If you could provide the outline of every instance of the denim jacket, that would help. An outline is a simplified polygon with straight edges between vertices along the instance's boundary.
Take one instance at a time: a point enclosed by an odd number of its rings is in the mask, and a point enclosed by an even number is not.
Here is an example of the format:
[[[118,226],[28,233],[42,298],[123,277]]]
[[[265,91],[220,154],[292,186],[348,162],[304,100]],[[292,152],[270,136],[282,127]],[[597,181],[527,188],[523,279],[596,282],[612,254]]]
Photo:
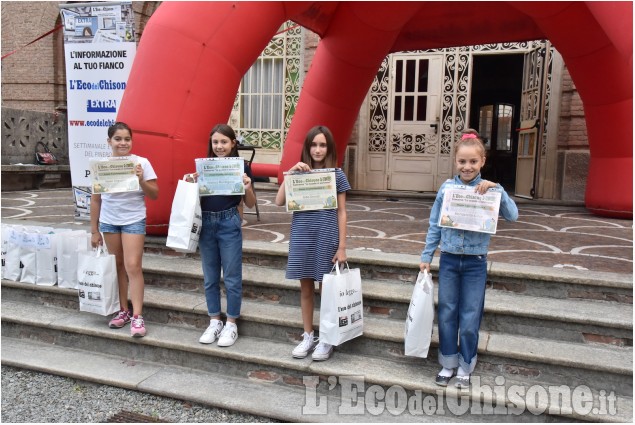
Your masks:
[[[483,255],[487,253],[491,235],[487,233],[478,232],[448,228],[441,228],[438,224],[445,189],[449,184],[475,186],[482,180],[480,173],[476,178],[467,184],[462,182],[458,175],[451,179],[443,183],[437,194],[429,219],[430,224],[426,239],[426,245],[421,255],[421,263],[431,263],[436,248],[440,245],[441,251],[455,254],[478,255]],[[518,210],[516,205],[512,199],[511,199],[499,183],[494,190],[501,191],[501,201],[499,210],[499,214],[505,219],[509,221],[516,221],[518,217]]]

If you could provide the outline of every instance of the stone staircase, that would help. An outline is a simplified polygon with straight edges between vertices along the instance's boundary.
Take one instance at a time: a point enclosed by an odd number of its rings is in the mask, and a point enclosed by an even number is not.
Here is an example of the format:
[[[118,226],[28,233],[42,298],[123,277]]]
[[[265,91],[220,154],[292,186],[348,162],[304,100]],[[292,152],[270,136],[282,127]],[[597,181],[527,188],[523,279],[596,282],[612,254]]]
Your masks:
[[[434,384],[438,340],[436,326],[428,359],[403,356],[404,322],[419,262],[417,256],[349,250],[349,267],[359,267],[362,273],[365,315],[364,335],[337,347],[330,361],[295,360],[290,356],[302,333],[298,282],[285,280],[286,245],[244,241],[244,298],[237,344],[227,348],[197,343],[209,321],[203,291],[200,258],[181,256],[164,248],[164,239],[148,237],[144,262],[146,289],[144,310],[148,331],[146,338],[131,339],[128,329],[108,329],[106,317],[78,312],[77,291],[2,280],[2,362],[6,365],[30,369],[181,399],[291,422],[633,422],[632,275],[561,270],[491,263],[479,348],[479,360],[470,390],[444,389]],[[315,316],[315,328],[319,323],[319,306]]]

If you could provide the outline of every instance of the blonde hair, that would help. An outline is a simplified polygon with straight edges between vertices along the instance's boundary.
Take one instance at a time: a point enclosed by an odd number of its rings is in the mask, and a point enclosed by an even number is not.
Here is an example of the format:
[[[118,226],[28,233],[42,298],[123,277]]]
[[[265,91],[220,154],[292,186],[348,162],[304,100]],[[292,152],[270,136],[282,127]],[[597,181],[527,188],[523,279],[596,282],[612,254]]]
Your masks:
[[[466,128],[462,133],[461,137],[455,144],[455,157],[460,147],[467,146],[472,146],[477,147],[480,151],[482,156],[485,157],[486,155],[486,151],[484,143],[480,135],[476,130],[470,128]]]

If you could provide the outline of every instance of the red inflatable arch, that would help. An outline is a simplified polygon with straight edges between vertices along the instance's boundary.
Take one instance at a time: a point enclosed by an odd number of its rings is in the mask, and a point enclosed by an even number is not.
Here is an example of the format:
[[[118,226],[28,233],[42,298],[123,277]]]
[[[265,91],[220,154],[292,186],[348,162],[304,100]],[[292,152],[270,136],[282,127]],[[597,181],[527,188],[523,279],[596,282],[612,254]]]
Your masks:
[[[253,164],[257,175],[277,176],[297,160],[306,131],[318,122],[330,127],[338,144],[338,154],[341,159],[363,100],[383,58],[393,52],[464,45],[549,39],[562,55],[584,103],[591,157],[585,200],[587,208],[598,214],[616,217],[632,217],[632,4],[627,2],[164,2],[153,15],[144,31],[117,119],[130,123],[135,132],[135,151],[150,159],[158,173],[161,195],[158,201],[148,203],[148,233],[165,235],[177,180],[193,168],[193,158],[206,156],[209,131],[217,122],[227,122],[241,78],[285,20],[292,20],[320,35],[321,40],[306,78],[284,149],[280,165]]]

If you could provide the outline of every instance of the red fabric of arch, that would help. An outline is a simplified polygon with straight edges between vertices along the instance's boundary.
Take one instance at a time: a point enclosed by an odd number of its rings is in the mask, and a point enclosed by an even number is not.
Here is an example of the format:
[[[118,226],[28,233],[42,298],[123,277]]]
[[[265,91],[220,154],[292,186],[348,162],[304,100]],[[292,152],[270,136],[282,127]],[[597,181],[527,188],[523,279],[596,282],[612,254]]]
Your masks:
[[[160,200],[148,202],[148,234],[166,234],[175,182],[193,168],[193,159],[206,154],[209,132],[214,124],[227,121],[242,77],[286,19],[290,19],[315,31],[322,37],[305,81],[284,149],[280,165],[254,164],[254,171],[259,175],[278,176],[298,160],[302,142],[308,129],[319,123],[330,127],[335,137],[341,162],[361,105],[379,65],[386,54],[397,51],[546,38],[550,40],[562,55],[584,103],[591,157],[586,194],[586,207],[601,215],[632,217],[632,3],[628,2],[163,2],[145,28],[117,118],[129,123],[134,131],[135,152],[150,159],[159,175]]]

